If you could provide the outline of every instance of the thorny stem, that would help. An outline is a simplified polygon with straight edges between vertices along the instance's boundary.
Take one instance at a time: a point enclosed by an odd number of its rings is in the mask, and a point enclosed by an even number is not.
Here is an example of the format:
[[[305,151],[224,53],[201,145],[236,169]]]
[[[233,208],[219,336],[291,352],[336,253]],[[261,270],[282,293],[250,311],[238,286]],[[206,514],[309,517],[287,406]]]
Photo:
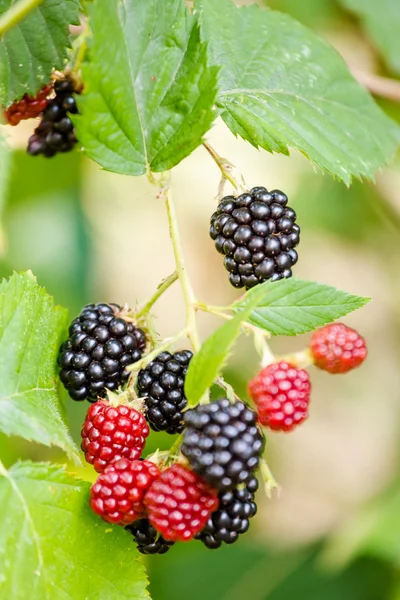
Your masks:
[[[165,199],[167,213],[171,238],[172,242],[178,276],[180,281],[185,304],[186,314],[186,329],[187,335],[192,345],[194,351],[197,352],[200,348],[200,341],[197,328],[195,309],[196,301],[190,280],[187,274],[184,259],[175,208],[171,188],[168,181],[166,186],[160,189],[161,194]]]
[[[179,276],[177,271],[175,271],[163,280],[158,286],[156,291],[153,295],[143,307],[137,312],[136,316],[138,319],[148,313],[156,302],[173,283],[178,280]]]
[[[20,21],[43,2],[43,0],[20,0],[16,4],[12,5],[7,12],[3,14],[0,18],[0,38],[9,30],[20,23]]]
[[[242,400],[239,397],[235,392],[233,388],[230,384],[226,382],[222,376],[215,378],[215,384],[224,389],[226,393],[227,397],[231,402],[240,401]]]
[[[229,181],[235,189],[238,189],[240,186],[233,175],[231,174],[232,166],[228,161],[220,156],[208,143],[204,142],[203,145],[218,166],[220,170],[222,175],[222,179],[219,190],[219,197],[221,197],[223,193],[223,189],[225,180]]]

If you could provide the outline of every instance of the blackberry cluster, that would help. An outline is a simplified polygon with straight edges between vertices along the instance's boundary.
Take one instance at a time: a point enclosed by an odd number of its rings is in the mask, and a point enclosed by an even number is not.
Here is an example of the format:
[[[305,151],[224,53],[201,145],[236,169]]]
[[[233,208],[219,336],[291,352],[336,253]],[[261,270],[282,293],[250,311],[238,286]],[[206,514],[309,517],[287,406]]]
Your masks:
[[[205,528],[195,538],[199,540],[209,549],[218,549],[223,543],[231,544],[237,541],[240,535],[246,532],[249,527],[249,520],[257,513],[257,506],[255,502],[255,493],[258,488],[258,482],[257,478],[253,476],[249,481],[245,487],[235,489],[230,491],[220,492],[219,497],[220,502],[218,510],[211,514]]]
[[[14,126],[18,125],[20,121],[38,117],[46,108],[48,102],[47,97],[52,91],[52,85],[45,85],[39,90],[35,96],[25,94],[20,100],[15,102],[5,110],[4,114],[6,122],[11,125]]]
[[[78,110],[74,95],[76,92],[73,82],[69,79],[65,79],[54,82],[55,98],[49,101],[45,110],[44,110],[41,122],[35,130],[33,135],[29,138],[27,151],[30,155],[34,156],[42,154],[46,157],[51,157],[60,152],[67,152],[73,149],[77,141],[75,134],[73,124],[67,113],[77,114]]]
[[[184,382],[189,363],[193,355],[191,351],[185,350],[172,354],[168,352],[162,352],[144,369],[139,372],[137,385],[139,395],[145,398],[146,417],[152,429],[156,431],[165,431],[171,434],[179,433],[183,430],[182,411],[187,405],[187,400],[184,394]]]
[[[175,542],[166,540],[162,537],[146,518],[142,518],[124,528],[131,533],[137,545],[138,551],[144,554],[150,555],[151,554],[165,554],[173,546]]]
[[[188,460],[193,471],[203,478],[211,487],[220,491],[232,490],[242,483],[248,483],[253,476],[253,472],[257,468],[263,447],[263,438],[257,426],[257,414],[240,401],[231,404],[227,398],[222,398],[210,404],[197,406],[184,414],[185,431],[181,451]]]
[[[230,283],[237,288],[251,288],[267,280],[274,281],[292,276],[292,268],[299,258],[294,248],[298,245],[300,238],[300,228],[296,223],[296,212],[287,205],[288,197],[279,190],[268,191],[263,187],[256,187],[238,197],[230,196],[224,197],[218,206],[217,211],[211,216],[210,236],[214,240],[217,251],[225,256],[224,265],[229,274]]]
[[[107,389],[114,391],[128,380],[129,373],[126,369],[127,365],[131,364],[139,360],[146,345],[146,336],[144,332],[120,316],[121,308],[118,304],[99,303],[86,305],[81,313],[72,323],[69,329],[69,339],[61,346],[58,362],[61,369],[60,378],[72,399],[79,401],[86,399],[93,402],[104,395]]]

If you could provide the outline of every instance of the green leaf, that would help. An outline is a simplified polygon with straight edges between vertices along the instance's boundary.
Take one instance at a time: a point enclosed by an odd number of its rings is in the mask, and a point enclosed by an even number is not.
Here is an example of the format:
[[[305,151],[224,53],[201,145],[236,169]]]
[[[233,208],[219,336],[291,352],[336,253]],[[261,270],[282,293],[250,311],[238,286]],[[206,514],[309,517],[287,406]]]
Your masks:
[[[115,0],[97,0],[89,7],[90,23],[93,34],[90,61],[84,68],[85,92],[79,102],[82,116],[75,119],[79,139],[87,155],[107,170],[128,175],[140,175],[150,170],[157,172],[170,169],[191,153],[202,141],[202,136],[210,127],[215,115],[213,108],[216,94],[217,68],[207,66],[207,46],[200,42],[200,34],[196,18],[188,14],[183,0],[127,0],[123,2]]]
[[[147,582],[144,566],[137,561],[138,554],[130,536],[123,528],[106,524],[90,510],[88,503],[89,484],[77,480],[55,465],[28,462],[17,464],[9,472],[0,469],[0,502],[2,509],[0,545],[0,597],[5,600],[112,600],[144,600],[149,598],[146,588]]]
[[[55,445],[66,451],[69,456],[79,461],[76,447],[71,438],[62,416],[57,392],[56,361],[62,335],[66,327],[67,311],[63,308],[54,306],[52,298],[46,294],[45,290],[38,285],[30,272],[23,274],[15,274],[8,280],[4,280],[0,285],[0,430],[8,435],[15,435],[47,445]]]
[[[67,50],[70,46],[68,25],[72,24],[79,25],[79,0],[46,0],[32,12],[15,27],[6,33],[0,41],[0,63],[2,76],[0,82],[0,96],[7,106],[27,93],[34,94],[43,84],[48,83],[53,68],[64,70],[67,58]],[[0,14],[5,13],[14,2],[13,0],[0,0]]]
[[[264,296],[247,319],[251,324],[268,331],[273,335],[279,335],[292,336],[312,331],[345,315],[363,306],[368,302],[369,298],[352,295],[329,286],[313,282],[290,279],[273,282],[268,282],[264,285]],[[234,306],[235,313],[239,314],[252,296],[256,295],[259,285],[248,292],[244,301],[237,302]]]
[[[187,375],[185,379],[185,394],[188,400],[189,405],[195,405],[212,384],[215,378],[224,365],[231,349],[238,336],[240,335],[242,322],[246,320],[256,305],[261,301],[265,294],[265,283],[258,286],[246,294],[242,302],[241,307],[233,318],[225,323],[216,330],[205,340],[200,349],[193,357],[190,363]]]
[[[376,45],[386,60],[390,68],[399,75],[400,73],[400,38],[399,34],[400,26],[400,4],[398,0],[340,0],[341,4],[346,8],[355,13],[360,18],[365,29]]]
[[[202,35],[209,43],[211,62],[221,67],[217,105],[221,110],[221,116],[235,135],[239,135],[252,144],[272,152],[289,153],[288,147],[297,148],[314,163],[349,184],[353,176],[372,178],[375,171],[392,159],[400,141],[400,128],[380,110],[367,92],[353,79],[341,57],[327,44],[306,28],[286,15],[254,5],[238,8],[229,0],[198,0]],[[221,27],[226,22],[229,26]]]

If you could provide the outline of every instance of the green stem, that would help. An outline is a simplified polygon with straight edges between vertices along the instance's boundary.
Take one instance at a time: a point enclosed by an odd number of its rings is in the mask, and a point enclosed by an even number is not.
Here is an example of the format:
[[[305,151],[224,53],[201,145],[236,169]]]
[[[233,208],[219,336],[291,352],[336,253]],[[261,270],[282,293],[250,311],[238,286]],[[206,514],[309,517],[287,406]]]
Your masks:
[[[0,38],[9,30],[15,26],[34,9],[40,5],[44,0],[20,0],[16,4],[12,5],[7,12],[0,16]]]
[[[264,484],[266,494],[269,499],[271,499],[273,490],[277,490],[279,494],[281,488],[275,479],[265,459],[260,459],[260,473],[262,477]]]
[[[175,336],[164,341],[164,343],[156,347],[153,351],[148,354],[142,359],[130,365],[126,369],[132,373],[135,373],[144,368],[159,354],[165,350],[169,349],[170,347],[178,341],[183,338],[188,334],[186,329],[184,329]]]
[[[184,299],[186,312],[186,329],[188,337],[192,345],[194,351],[197,352],[200,348],[200,341],[197,329],[195,306],[196,301],[189,277],[187,275],[182,247],[176,213],[171,188],[168,181],[166,187],[162,188],[161,193],[165,199],[170,235],[172,242],[177,272],[180,282]]]
[[[215,384],[217,385],[226,391],[227,398],[232,402],[241,401],[239,397],[235,392],[233,388],[230,384],[226,382],[222,376],[215,378]]]
[[[230,173],[232,166],[227,160],[222,158],[209,144],[204,142],[203,145],[204,147],[213,159],[217,165],[221,172],[223,180],[229,181],[236,190],[240,187],[238,183],[234,177]]]
[[[157,288],[156,292],[154,294],[148,301],[139,311],[136,315],[137,319],[147,314],[151,309],[156,302],[173,283],[178,280],[179,276],[177,271],[174,272],[162,281]]]
[[[232,307],[220,307],[210,306],[201,302],[196,302],[195,309],[217,316],[226,320],[231,320],[233,317],[233,315],[226,314],[225,310],[232,310]],[[241,322],[241,327],[253,333],[257,333],[264,336],[266,338],[270,338],[271,336],[269,332],[265,330],[259,328],[245,321]]]

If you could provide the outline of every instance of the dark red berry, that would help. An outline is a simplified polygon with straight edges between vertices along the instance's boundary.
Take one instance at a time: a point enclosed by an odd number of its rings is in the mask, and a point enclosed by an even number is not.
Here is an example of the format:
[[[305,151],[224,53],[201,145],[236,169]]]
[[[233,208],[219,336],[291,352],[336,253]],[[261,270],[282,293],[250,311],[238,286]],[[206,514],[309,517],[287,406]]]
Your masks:
[[[282,361],[269,365],[260,371],[249,384],[249,393],[256,405],[260,423],[273,430],[289,432],[308,417],[308,406],[310,398],[311,385],[307,371],[295,367],[287,362]]]
[[[5,110],[4,115],[7,123],[14,126],[19,124],[20,121],[38,117],[47,107],[47,96],[52,92],[52,85],[45,85],[39,90],[35,96],[26,94],[18,101],[15,102]]]
[[[127,405],[112,406],[106,400],[101,400],[90,406],[81,432],[82,440],[81,448],[85,454],[85,458],[88,463],[93,465],[97,472],[101,472],[113,461],[123,458],[131,461],[140,458],[146,439],[149,434],[149,428],[143,414],[134,408]]]
[[[211,488],[198,476],[194,472],[179,464],[175,464],[163,471],[160,475],[152,484],[146,493],[144,501],[147,510],[149,522],[168,541],[188,541],[203,529],[211,513],[218,508],[219,502],[217,495],[217,491]]]
[[[145,512],[143,501],[146,492],[159,474],[158,468],[154,463],[147,461],[130,461],[126,459],[120,459],[110,465],[99,475],[90,492],[90,505],[93,511],[99,515],[106,522],[123,525],[127,525],[144,516]]]
[[[316,366],[332,374],[343,373],[347,372],[361,365],[366,358],[368,353],[365,340],[357,331],[348,327],[342,323],[333,323],[323,327],[315,332],[312,337],[310,347],[314,362]]]

